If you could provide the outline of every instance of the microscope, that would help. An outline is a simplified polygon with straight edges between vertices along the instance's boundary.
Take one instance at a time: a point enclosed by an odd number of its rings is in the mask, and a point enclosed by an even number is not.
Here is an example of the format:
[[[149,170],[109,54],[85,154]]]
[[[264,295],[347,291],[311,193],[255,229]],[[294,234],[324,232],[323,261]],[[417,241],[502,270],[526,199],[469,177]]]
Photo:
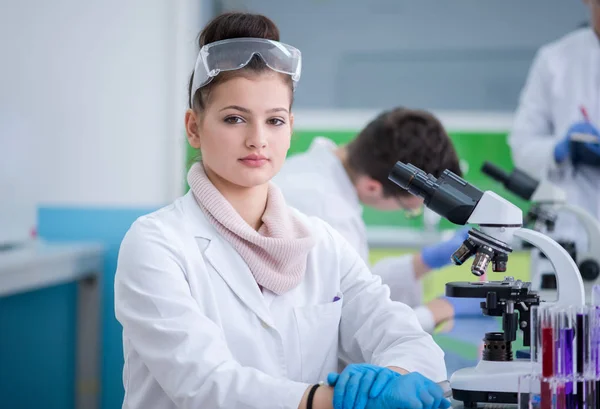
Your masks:
[[[452,256],[452,261],[459,266],[474,256],[470,271],[476,276],[484,275],[490,263],[494,272],[506,273],[508,269],[512,241],[517,237],[533,245],[546,255],[555,269],[558,286],[558,305],[584,305],[585,299],[583,281],[576,264],[565,249],[546,235],[523,227],[523,212],[515,205],[491,191],[482,191],[446,169],[438,179],[411,164],[397,162],[388,177],[391,181],[412,194],[423,198],[425,206],[457,225],[472,224],[480,227],[470,229],[468,237]],[[539,295],[531,289],[531,284],[507,276],[501,281],[452,282],[446,284],[446,296],[485,299],[481,304],[483,315],[502,317],[502,331],[484,334],[484,351],[482,359],[475,367],[461,369],[454,373],[450,380],[453,398],[464,403],[465,407],[476,407],[480,403],[505,404],[518,404],[518,376],[531,372],[532,360],[513,358],[512,342],[516,340],[518,330],[522,331],[525,347],[531,346],[531,308],[542,302]]]
[[[521,170],[515,169],[509,174],[499,167],[489,162],[485,162],[481,169],[483,173],[495,180],[502,183],[506,189],[521,198],[532,203],[525,219],[525,225],[548,235],[553,233],[558,212],[572,213],[583,227],[588,239],[588,250],[577,249],[575,243],[571,241],[558,241],[569,253],[578,266],[584,285],[587,302],[591,301],[591,296],[594,285],[600,284],[600,221],[581,208],[567,203],[566,193],[558,187],[545,180],[539,182],[531,177]],[[540,254],[534,249],[531,256],[540,265],[532,270],[532,287],[549,299],[550,293],[556,289],[555,275],[547,258]]]

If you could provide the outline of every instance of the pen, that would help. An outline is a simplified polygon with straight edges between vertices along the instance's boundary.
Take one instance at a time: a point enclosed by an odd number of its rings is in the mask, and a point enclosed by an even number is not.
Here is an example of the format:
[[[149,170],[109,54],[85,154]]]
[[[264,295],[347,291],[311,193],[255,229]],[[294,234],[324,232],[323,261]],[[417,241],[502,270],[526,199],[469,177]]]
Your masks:
[[[580,111],[586,123],[587,122],[591,122],[586,108],[584,107],[586,106],[581,105],[580,107]]]

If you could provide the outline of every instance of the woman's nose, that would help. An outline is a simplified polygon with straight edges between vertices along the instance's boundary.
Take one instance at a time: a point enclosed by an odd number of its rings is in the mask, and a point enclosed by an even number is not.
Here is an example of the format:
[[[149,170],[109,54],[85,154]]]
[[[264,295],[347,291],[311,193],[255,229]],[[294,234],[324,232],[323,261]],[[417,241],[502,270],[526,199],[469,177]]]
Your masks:
[[[266,131],[260,126],[257,126],[252,128],[249,133],[246,140],[247,147],[252,148],[262,148],[266,147],[267,143]]]

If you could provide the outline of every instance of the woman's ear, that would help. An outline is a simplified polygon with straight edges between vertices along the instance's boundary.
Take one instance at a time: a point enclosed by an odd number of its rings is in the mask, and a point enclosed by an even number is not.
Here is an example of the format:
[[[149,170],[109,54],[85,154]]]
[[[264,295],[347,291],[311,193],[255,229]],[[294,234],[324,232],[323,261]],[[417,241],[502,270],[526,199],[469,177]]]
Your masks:
[[[185,125],[187,136],[188,141],[191,147],[196,149],[200,149],[201,145],[199,132],[198,119],[198,115],[191,109],[187,109],[185,116]]]

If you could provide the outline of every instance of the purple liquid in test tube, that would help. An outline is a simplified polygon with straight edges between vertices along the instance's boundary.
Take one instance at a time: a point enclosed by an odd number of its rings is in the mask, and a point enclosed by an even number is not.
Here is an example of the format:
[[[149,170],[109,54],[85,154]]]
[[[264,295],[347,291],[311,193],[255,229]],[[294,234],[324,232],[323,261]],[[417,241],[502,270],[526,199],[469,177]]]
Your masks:
[[[576,323],[576,344],[577,358],[576,373],[578,377],[577,388],[577,409],[595,409],[591,400],[590,394],[594,389],[594,384],[588,380],[587,375],[589,375],[591,362],[590,357],[590,307],[586,306],[581,306],[577,308]]]
[[[573,378],[574,366],[574,343],[575,329],[573,320],[574,318],[574,310],[568,307],[563,309],[559,309],[556,314],[556,326],[558,334],[556,353],[557,373],[558,377],[564,379],[564,385],[559,386],[557,392],[557,409],[575,409],[577,404],[575,395]]]
[[[559,348],[561,355],[561,362],[560,375],[566,376],[566,380],[573,375],[573,353],[574,329],[572,328],[560,328],[560,344]],[[567,381],[565,384],[565,397],[566,409],[575,409],[576,403],[574,392],[574,385],[572,381]]]
[[[591,357],[595,371],[596,384],[595,386],[596,392],[596,396],[595,400],[597,406],[600,406],[600,306],[596,306],[591,308],[592,316],[590,321],[591,337],[590,347],[591,349]]]

